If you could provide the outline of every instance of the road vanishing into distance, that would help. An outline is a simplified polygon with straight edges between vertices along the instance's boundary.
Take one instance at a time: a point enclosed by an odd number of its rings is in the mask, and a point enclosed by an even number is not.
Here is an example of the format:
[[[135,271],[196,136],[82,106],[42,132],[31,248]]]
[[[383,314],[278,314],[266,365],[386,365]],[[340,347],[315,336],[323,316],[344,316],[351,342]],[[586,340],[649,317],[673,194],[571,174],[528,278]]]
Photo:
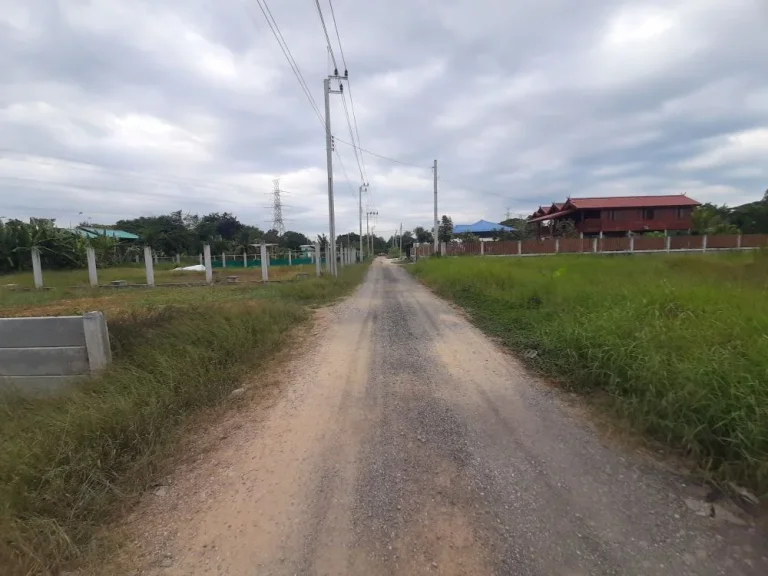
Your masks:
[[[510,575],[768,575],[765,533],[737,514],[709,516],[705,489],[640,454],[604,441],[572,397],[529,374],[520,363],[472,326],[459,311],[430,293],[399,266],[380,258],[373,263],[363,284],[346,301],[319,312],[312,334],[278,371],[279,383],[272,396],[233,416],[213,447],[177,473],[167,489],[152,497],[136,522],[136,541],[125,549],[132,573],[167,575],[387,575],[391,574]]]

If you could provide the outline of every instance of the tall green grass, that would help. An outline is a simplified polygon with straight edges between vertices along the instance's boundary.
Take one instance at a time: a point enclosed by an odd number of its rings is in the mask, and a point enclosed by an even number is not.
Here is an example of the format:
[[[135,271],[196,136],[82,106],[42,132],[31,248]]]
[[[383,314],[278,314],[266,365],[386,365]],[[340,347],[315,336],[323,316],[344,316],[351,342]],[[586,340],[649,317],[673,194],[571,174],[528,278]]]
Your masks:
[[[616,406],[638,429],[689,453],[714,477],[742,482],[764,493],[768,490],[768,254],[697,256],[571,256],[518,259],[506,258],[461,258],[421,260],[410,270],[427,285],[466,308],[479,325],[517,351],[537,351],[532,361],[538,369],[561,380],[564,385],[583,391],[602,390],[614,397]]]
[[[366,272],[363,266],[343,268],[339,279],[322,278],[266,287],[259,291],[251,287],[143,291],[136,293],[152,300],[127,301],[127,307],[107,311],[115,361],[104,374],[66,393],[44,399],[10,395],[0,396],[0,574],[55,573],[61,564],[78,557],[89,545],[96,530],[123,504],[149,485],[189,416],[204,407],[220,403],[248,372],[258,378],[253,370],[286,343],[287,331],[309,317],[309,306],[326,303],[349,292]]]

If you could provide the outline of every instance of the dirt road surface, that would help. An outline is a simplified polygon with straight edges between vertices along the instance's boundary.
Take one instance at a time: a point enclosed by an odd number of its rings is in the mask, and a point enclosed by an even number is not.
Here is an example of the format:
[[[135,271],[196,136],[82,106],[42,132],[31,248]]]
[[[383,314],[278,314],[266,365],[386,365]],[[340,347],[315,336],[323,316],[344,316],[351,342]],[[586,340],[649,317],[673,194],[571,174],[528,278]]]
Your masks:
[[[196,464],[182,470],[144,506],[136,539],[123,550],[135,573],[163,575],[423,574],[598,575],[768,574],[767,542],[748,519],[719,510],[712,518],[702,489],[640,457],[604,444],[584,417],[567,406],[563,393],[534,378],[451,307],[415,282],[403,269],[382,259],[375,262],[361,288],[343,303],[323,312],[314,337],[285,371],[275,400],[238,416],[242,421]]]

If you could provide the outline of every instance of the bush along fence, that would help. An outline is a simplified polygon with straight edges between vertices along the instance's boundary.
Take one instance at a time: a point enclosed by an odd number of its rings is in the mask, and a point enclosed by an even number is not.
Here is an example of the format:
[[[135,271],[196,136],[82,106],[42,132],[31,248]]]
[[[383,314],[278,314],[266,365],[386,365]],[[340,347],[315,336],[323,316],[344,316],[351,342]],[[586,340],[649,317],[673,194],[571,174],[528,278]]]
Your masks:
[[[213,269],[259,267],[261,271],[261,282],[269,282],[269,268],[273,266],[286,265],[315,264],[315,271],[317,276],[321,276],[323,265],[327,269],[327,262],[328,250],[323,254],[319,243],[315,243],[314,248],[308,257],[294,259],[290,256],[284,262],[280,259],[270,259],[266,244],[260,244],[260,258],[249,260],[245,254],[238,257],[231,255],[222,254],[219,260],[212,259],[210,245],[204,245],[204,253],[200,255],[200,263],[205,272],[205,282],[184,282],[185,285],[194,284],[214,284]],[[154,266],[158,261],[151,247],[145,245],[143,255],[146,277],[146,284],[139,285],[152,287],[156,285],[154,273]],[[40,250],[34,246],[31,250],[31,255],[34,283],[35,288],[40,289],[45,288],[41,260]],[[95,250],[91,247],[86,248],[89,283],[90,287],[99,287],[97,263]],[[339,263],[343,266],[352,264],[356,262],[358,255],[356,250],[341,248]],[[117,279],[106,286],[112,287],[127,286],[127,282]],[[238,278],[234,275],[227,277],[227,282],[237,282]],[[166,285],[173,285],[178,283],[167,283]]]
[[[515,241],[465,242],[440,243],[440,255],[445,256],[472,255],[479,256],[528,256],[577,253],[582,254],[613,254],[683,252],[702,252],[752,250],[768,247],[768,234],[747,234],[743,235],[716,235],[655,237],[643,236],[578,238],[552,238]],[[432,244],[423,244],[412,248],[412,255],[416,258],[431,256],[434,250]]]

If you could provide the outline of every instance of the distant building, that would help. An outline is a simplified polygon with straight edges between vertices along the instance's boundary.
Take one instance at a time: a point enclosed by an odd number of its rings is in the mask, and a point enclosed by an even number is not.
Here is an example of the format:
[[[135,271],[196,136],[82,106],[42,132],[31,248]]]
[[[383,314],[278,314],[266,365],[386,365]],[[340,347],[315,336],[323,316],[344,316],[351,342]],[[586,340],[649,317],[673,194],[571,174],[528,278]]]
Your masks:
[[[528,223],[534,226],[539,236],[552,236],[555,223],[567,220],[572,221],[576,230],[585,236],[620,236],[635,233],[691,230],[692,223],[692,211],[700,203],[682,194],[680,195],[585,198],[569,198],[563,204],[555,203],[547,208],[541,207],[528,218]]]
[[[515,232],[516,230],[512,227],[484,220],[480,220],[472,224],[454,224],[453,231],[453,235],[464,234],[471,234],[481,239],[490,239],[496,236],[501,232]]]
[[[119,241],[124,240],[133,241],[140,240],[140,236],[121,230],[99,228],[82,226],[78,226],[72,231],[88,238],[107,237],[115,239]]]

